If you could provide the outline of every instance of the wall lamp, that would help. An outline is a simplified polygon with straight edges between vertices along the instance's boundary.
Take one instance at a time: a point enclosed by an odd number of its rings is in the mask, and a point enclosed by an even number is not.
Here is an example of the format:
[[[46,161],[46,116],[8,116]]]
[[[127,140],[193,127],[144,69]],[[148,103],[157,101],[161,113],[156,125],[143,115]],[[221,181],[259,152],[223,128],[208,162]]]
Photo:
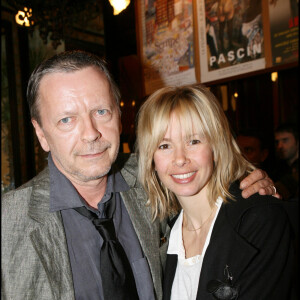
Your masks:
[[[32,16],[32,9],[30,8],[24,7],[23,11],[19,10],[17,14],[15,15],[15,19],[16,23],[22,26],[29,27],[35,23],[31,20],[30,19]]]
[[[114,10],[113,13],[114,15],[118,15],[120,12],[127,8],[127,7],[130,3],[130,0],[109,0],[110,3]]]
[[[278,73],[276,72],[272,72],[271,74],[271,78],[272,82],[276,82],[278,78]]]

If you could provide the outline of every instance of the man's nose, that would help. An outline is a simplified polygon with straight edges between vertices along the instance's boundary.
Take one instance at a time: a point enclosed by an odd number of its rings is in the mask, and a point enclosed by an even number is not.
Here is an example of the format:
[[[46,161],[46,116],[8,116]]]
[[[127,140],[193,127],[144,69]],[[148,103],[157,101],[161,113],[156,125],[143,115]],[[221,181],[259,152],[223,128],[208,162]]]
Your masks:
[[[89,117],[83,120],[82,141],[83,140],[87,142],[93,142],[100,138],[102,135],[100,131],[98,129],[95,122],[94,122],[92,118]]]
[[[283,145],[282,141],[278,141],[277,144],[277,148],[280,149],[284,146]]]

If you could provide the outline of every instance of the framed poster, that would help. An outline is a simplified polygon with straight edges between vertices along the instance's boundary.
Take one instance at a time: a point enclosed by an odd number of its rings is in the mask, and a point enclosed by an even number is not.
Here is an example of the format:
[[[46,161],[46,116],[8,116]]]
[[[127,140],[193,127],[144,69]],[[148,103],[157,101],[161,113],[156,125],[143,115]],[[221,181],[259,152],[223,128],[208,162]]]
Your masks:
[[[269,13],[270,27],[271,41],[272,61],[273,65],[276,65],[293,62],[298,60],[299,53],[298,52],[298,46],[299,40],[298,5],[299,5],[297,0],[269,0]]]
[[[263,30],[262,13],[262,0],[196,0],[196,6],[198,33],[200,64],[200,76],[201,82],[207,82],[251,72],[257,70],[265,68],[264,34]]]
[[[139,26],[140,30],[138,40],[142,68],[144,81],[144,92],[147,95],[166,85],[179,85],[195,83],[196,81],[195,73],[194,52],[193,19],[193,0],[139,0],[137,3],[137,13]]]

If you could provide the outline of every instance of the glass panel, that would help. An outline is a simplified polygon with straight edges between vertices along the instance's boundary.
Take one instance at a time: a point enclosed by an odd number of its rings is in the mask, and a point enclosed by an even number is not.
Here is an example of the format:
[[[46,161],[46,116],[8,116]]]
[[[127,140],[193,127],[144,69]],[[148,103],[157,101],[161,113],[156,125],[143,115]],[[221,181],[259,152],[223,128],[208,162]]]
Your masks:
[[[6,49],[5,30],[3,27],[1,30],[1,41],[2,45],[1,50],[1,194],[7,191],[15,188],[14,177],[14,171],[12,151],[11,125],[10,114],[9,100],[8,79],[7,72]]]

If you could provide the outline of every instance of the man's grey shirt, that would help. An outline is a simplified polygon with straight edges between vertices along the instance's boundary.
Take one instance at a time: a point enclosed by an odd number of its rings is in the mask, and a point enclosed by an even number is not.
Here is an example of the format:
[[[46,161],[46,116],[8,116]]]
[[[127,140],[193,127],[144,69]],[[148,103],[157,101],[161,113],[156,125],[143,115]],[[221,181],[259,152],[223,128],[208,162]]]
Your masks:
[[[116,234],[126,253],[131,265],[140,299],[155,299],[153,286],[149,268],[147,261],[143,254],[142,250],[120,193],[129,189],[129,187],[123,178],[119,171],[112,172],[108,175],[106,191],[98,206],[98,210],[89,207],[81,197],[68,179],[56,168],[50,155],[49,154],[48,162],[50,174],[50,212],[61,211],[63,221],[65,230],[74,284],[75,296],[77,300],[96,300],[103,299],[103,295],[100,271],[100,251],[103,241],[103,239],[90,220],[76,212],[73,208],[78,207],[85,206],[92,211],[97,214],[99,218],[106,217],[103,211],[104,203],[110,200],[115,192],[116,202],[116,209],[113,218]]]

